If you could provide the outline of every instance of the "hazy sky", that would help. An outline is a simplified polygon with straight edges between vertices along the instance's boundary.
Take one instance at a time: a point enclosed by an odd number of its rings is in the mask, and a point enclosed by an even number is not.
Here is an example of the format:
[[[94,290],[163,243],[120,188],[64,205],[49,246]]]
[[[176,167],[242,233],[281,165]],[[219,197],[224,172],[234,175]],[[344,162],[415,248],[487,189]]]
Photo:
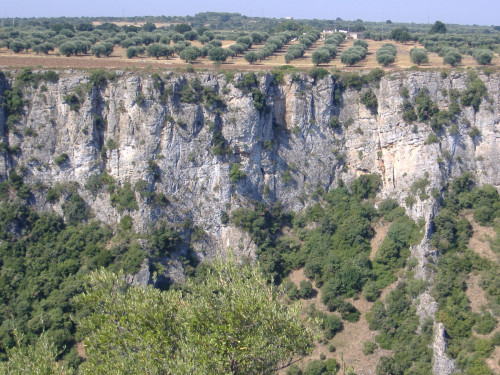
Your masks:
[[[490,25],[500,25],[500,0],[476,0],[472,1],[450,0],[345,0],[273,0],[162,0],[34,0],[3,0],[0,6],[0,17],[38,17],[75,16],[114,16],[171,15],[185,16],[207,11],[230,12],[237,12],[247,16],[272,17],[280,18],[290,16],[296,18],[334,19],[338,17],[347,20],[363,19],[369,21],[384,21],[388,19],[394,21],[424,23],[440,20],[447,23]]]

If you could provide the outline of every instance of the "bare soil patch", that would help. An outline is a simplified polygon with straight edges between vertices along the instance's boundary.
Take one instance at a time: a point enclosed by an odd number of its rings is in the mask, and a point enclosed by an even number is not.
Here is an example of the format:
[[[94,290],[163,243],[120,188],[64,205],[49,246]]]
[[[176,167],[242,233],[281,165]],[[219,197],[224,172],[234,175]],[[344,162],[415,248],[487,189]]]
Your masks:
[[[79,357],[83,359],[87,359],[87,357],[85,353],[85,347],[83,342],[77,342],[76,345],[76,349]]]
[[[372,238],[370,243],[371,247],[370,258],[373,261],[376,254],[382,242],[386,236],[389,228],[390,227],[390,223],[382,223],[384,224],[379,223],[374,227],[375,233],[374,237]]]
[[[497,346],[494,351],[490,358],[486,359],[486,363],[490,368],[493,372],[493,373],[500,374],[500,347]]]
[[[480,287],[481,279],[479,275],[471,273],[468,278],[466,282],[467,289],[466,290],[466,296],[470,302],[470,306],[472,311],[477,313],[481,312],[481,306],[488,306],[488,301],[485,295],[484,290]]]
[[[494,238],[496,234],[493,228],[489,227],[484,227],[475,222],[472,214],[467,214],[465,217],[471,222],[473,230],[473,234],[469,241],[468,247],[481,256],[489,259],[493,261],[498,261],[496,254],[492,250],[490,246],[489,241]]]

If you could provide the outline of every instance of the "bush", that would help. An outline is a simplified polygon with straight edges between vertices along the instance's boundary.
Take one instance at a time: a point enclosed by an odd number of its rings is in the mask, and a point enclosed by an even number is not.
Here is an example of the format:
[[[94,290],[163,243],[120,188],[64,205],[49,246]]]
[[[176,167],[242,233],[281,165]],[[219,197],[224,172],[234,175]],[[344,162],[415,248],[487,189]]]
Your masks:
[[[79,97],[75,94],[67,94],[69,95],[65,95],[63,99],[64,99],[65,104],[66,104],[70,106],[70,110],[73,111],[77,112],[79,110],[80,106],[80,101]]]
[[[341,124],[337,116],[332,116],[330,119],[329,123],[329,127],[333,129],[337,129],[341,128]]]
[[[467,88],[462,94],[460,98],[460,103],[464,106],[472,106],[477,113],[482,100],[488,94],[487,89],[483,81],[473,72],[469,72],[467,79]]]
[[[369,109],[372,114],[376,114],[377,113],[378,105],[378,101],[376,96],[373,91],[370,89],[366,91],[361,95],[361,102]]]
[[[370,302],[374,302],[379,296],[379,288],[378,288],[376,283],[374,282],[369,282],[364,286],[363,291],[363,293],[366,300]]]
[[[233,163],[230,170],[229,175],[230,180],[232,183],[236,183],[242,179],[246,178],[246,174],[242,171],[241,170],[241,165],[238,163]]]
[[[294,300],[296,300],[298,295],[298,290],[296,285],[292,281],[288,280],[283,284],[283,288],[288,298],[293,301]]]
[[[72,194],[69,199],[64,203],[62,207],[65,219],[70,224],[75,225],[87,219],[89,214],[89,210],[84,200],[77,194]]]
[[[373,198],[378,190],[381,183],[381,179],[380,175],[376,174],[367,174],[361,176],[352,183],[351,186],[352,193],[357,196],[361,199]]]
[[[477,318],[476,323],[474,327],[476,332],[479,334],[484,335],[491,333],[495,328],[497,324],[497,320],[488,312],[481,316],[478,320]]]
[[[132,229],[133,225],[133,220],[131,216],[129,215],[124,215],[120,220],[120,226],[122,230],[126,231]]]
[[[373,354],[376,349],[378,348],[377,344],[373,342],[368,341],[363,343],[363,350],[362,350],[364,355],[369,355]]]
[[[298,292],[299,297],[303,299],[306,299],[311,298],[314,296],[315,292],[310,281],[309,281],[304,280],[300,282],[300,288]]]
[[[122,187],[117,187],[115,191],[111,194],[110,199],[111,203],[119,212],[123,212],[125,210],[137,210],[138,208],[137,202],[136,200],[134,191],[133,191],[129,182],[125,182]]]
[[[316,81],[318,81],[329,75],[329,71],[323,68],[315,67],[309,71],[309,75]]]
[[[286,375],[301,375],[303,374],[301,369],[295,365],[293,365],[287,370]]]
[[[92,71],[89,81],[91,84],[97,87],[102,87],[107,85],[108,81],[108,75],[105,70],[100,69]]]
[[[325,338],[328,340],[332,339],[336,333],[342,330],[343,326],[343,325],[340,318],[334,314],[330,314],[325,318],[323,322],[324,334]]]
[[[314,360],[310,362],[309,362],[304,373],[304,375],[320,375],[324,374],[326,370],[326,366],[324,362],[320,360]]]
[[[427,52],[425,49],[417,48],[413,48],[410,52],[410,58],[412,62],[418,64],[416,65],[420,65],[423,63],[428,63],[428,57]]]
[[[112,189],[113,191],[114,187],[114,181],[111,176],[104,172],[105,173],[95,174],[89,176],[85,184],[85,188],[91,192],[95,196],[106,185]]]
[[[69,160],[69,157],[65,152],[54,159],[55,164],[57,164],[59,166],[63,165],[65,163]]]
[[[224,155],[230,153],[230,148],[228,147],[226,139],[223,137],[222,132],[218,131],[213,134],[212,139],[212,145],[213,143],[212,150],[213,154],[219,156]]]
[[[336,374],[339,368],[339,365],[335,359],[331,358],[330,358],[325,361],[326,373],[326,374],[330,375],[331,373],[332,375]]]
[[[252,94],[254,107],[260,112],[263,112],[266,106],[266,102],[264,93],[263,93],[259,90],[255,89]]]
[[[428,137],[424,144],[429,145],[429,144],[440,143],[440,139],[439,138],[435,133],[430,133]]]

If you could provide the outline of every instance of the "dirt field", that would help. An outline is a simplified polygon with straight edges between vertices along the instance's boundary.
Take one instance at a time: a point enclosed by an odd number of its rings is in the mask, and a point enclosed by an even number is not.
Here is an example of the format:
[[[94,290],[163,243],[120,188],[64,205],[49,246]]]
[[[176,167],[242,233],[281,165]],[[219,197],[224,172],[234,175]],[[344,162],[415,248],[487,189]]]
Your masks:
[[[75,56],[58,56],[58,52],[52,52],[48,55],[37,55],[32,52],[24,52],[16,54],[5,48],[0,48],[0,67],[14,68],[30,66],[42,68],[61,68],[90,69],[102,68],[107,69],[125,69],[129,68],[169,70],[186,68],[187,64],[177,56],[167,59],[156,59],[143,56],[131,59],[126,58],[125,50],[116,45],[113,54],[109,57],[97,58],[91,55]],[[398,51],[396,62],[385,68],[385,70],[400,70],[409,68],[414,65],[410,62],[409,51],[416,45],[413,43],[403,44],[390,41],[377,41],[367,40],[369,45],[367,57],[355,66],[348,67],[340,62],[340,53],[353,45],[353,40],[345,41],[338,47],[338,56],[328,64],[321,65],[321,67],[329,69],[337,68],[344,71],[369,70],[380,66],[376,61],[376,51],[384,44],[389,42],[396,45]],[[270,70],[278,66],[286,64],[284,57],[288,46],[285,46],[281,51],[261,62],[251,65],[246,62],[242,56],[231,59],[220,65],[220,69],[237,70]],[[311,46],[302,58],[294,60],[289,64],[301,69],[311,69],[314,65],[311,60],[311,54],[324,42],[318,41]],[[450,68],[450,66],[442,64],[442,58],[434,53],[429,53],[429,63],[421,65],[422,69]],[[201,58],[192,64],[197,69],[214,69],[214,63],[206,58]],[[458,66],[464,68],[477,65],[471,56],[464,56],[462,63]],[[500,59],[496,54],[490,67],[500,67]],[[222,42],[225,48],[235,42],[227,40]],[[257,51],[262,45],[255,45],[250,50]],[[199,42],[195,41],[191,45],[200,46]]]

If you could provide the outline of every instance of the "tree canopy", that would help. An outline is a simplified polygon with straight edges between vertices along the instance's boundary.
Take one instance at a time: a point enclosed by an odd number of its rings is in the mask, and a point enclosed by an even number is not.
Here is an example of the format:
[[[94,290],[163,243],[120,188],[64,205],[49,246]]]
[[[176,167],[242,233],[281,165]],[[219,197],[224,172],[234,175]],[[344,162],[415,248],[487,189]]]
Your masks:
[[[187,282],[183,293],[175,290],[161,291],[150,286],[146,287],[127,285],[122,275],[103,270],[92,273],[84,293],[78,299],[78,303],[93,307],[92,313],[79,321],[86,348],[87,360],[79,368],[80,374],[136,374],[140,373],[177,374],[245,374],[256,373],[267,374],[291,364],[295,357],[309,352],[312,348],[312,331],[301,323],[299,304],[285,305],[281,291],[268,281],[259,267],[238,264],[230,258],[227,262],[217,261],[210,266],[205,279]]]
[[[445,24],[444,23],[440,21],[436,21],[431,28],[429,32],[429,33],[434,34],[438,33],[440,34],[444,34],[447,32],[447,28]]]

